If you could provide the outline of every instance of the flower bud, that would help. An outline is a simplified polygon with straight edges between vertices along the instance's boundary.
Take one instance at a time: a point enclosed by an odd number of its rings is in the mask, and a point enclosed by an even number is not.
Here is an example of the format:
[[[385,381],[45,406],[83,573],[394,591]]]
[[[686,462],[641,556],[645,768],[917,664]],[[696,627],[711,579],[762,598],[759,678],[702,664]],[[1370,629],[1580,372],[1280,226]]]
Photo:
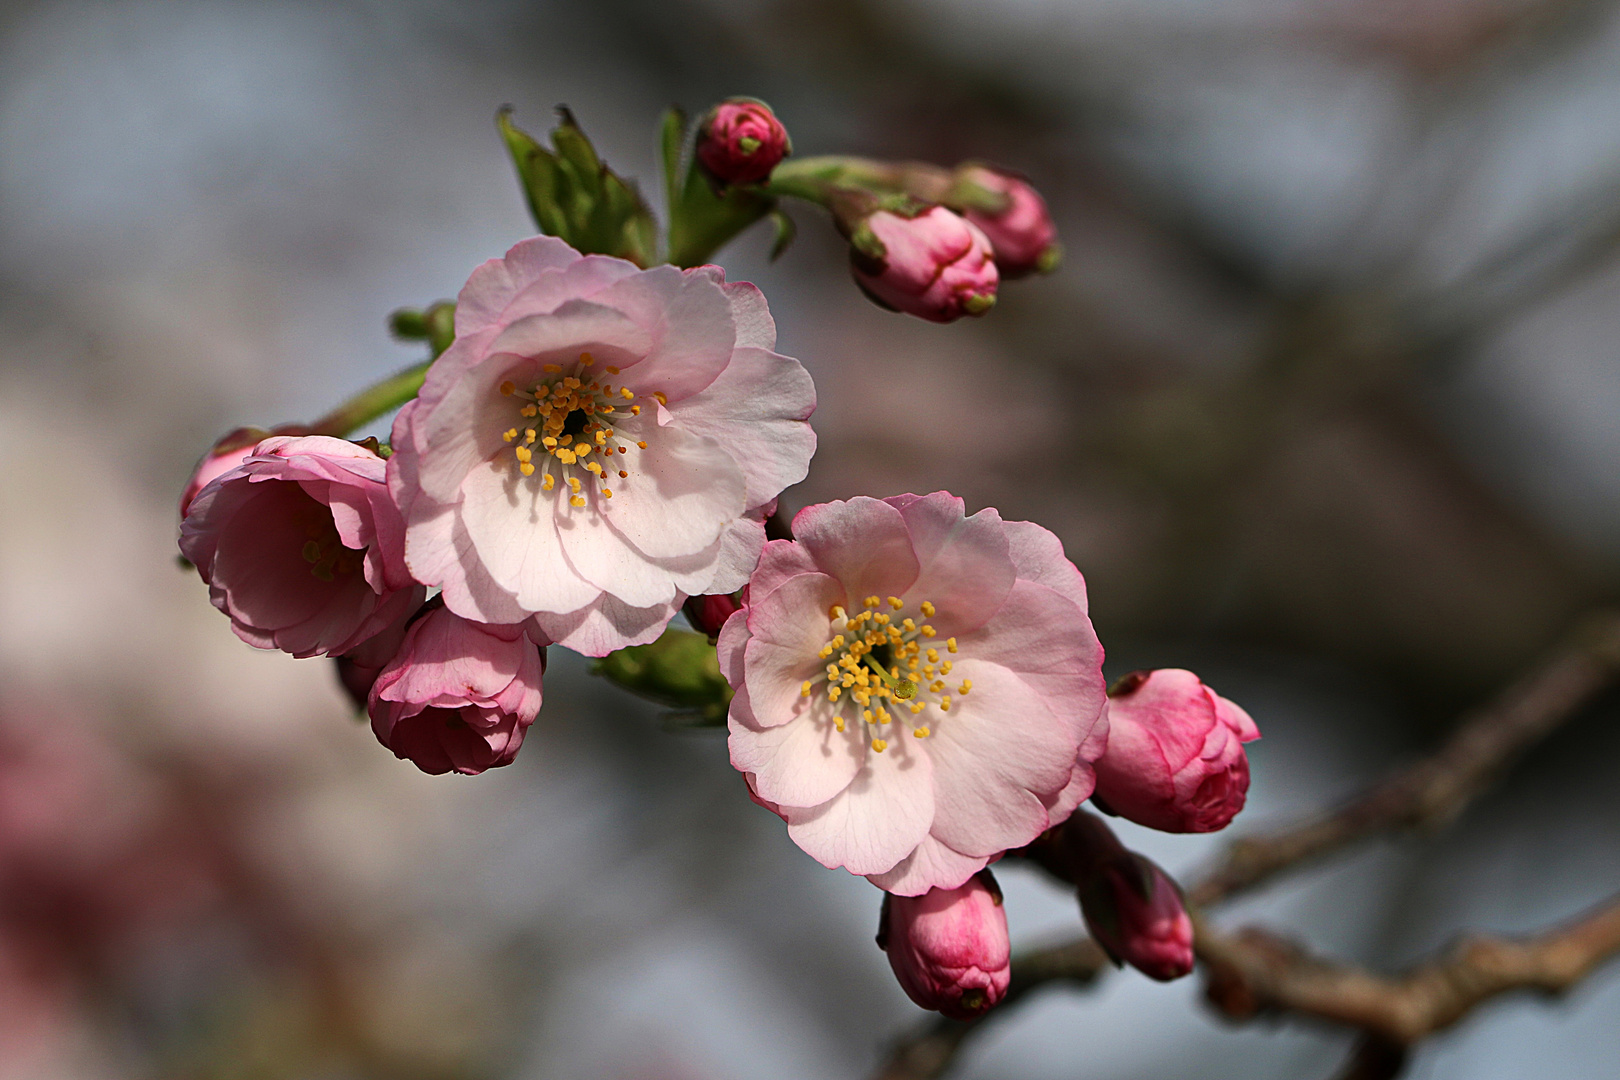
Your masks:
[[[990,872],[985,869],[956,889],[934,889],[916,898],[885,893],[878,939],[902,988],[917,1005],[959,1020],[971,1019],[988,1011],[1006,995],[1010,974],[1010,941],[1000,890]]]
[[[538,714],[542,699],[543,652],[516,626],[498,626],[471,622],[439,606],[411,624],[396,655],[384,666],[370,689],[368,707],[374,733],[383,745],[432,775],[454,770],[471,776],[513,761],[528,727]]]
[[[970,189],[977,198],[963,198],[960,208],[964,216],[984,233],[992,245],[998,270],[1004,278],[1017,278],[1033,272],[1050,273],[1061,259],[1061,248],[1057,241],[1056,230],[1044,200],[1030,184],[1017,176],[980,165],[968,165],[957,172],[957,190]]]
[[[683,609],[693,628],[707,635],[712,641],[717,638],[726,620],[743,606],[735,594],[713,594],[688,597]]]
[[[1194,967],[1193,929],[1178,886],[1162,869],[1144,857],[1125,848],[1101,818],[1079,810],[1060,827],[1058,841],[1067,876],[1077,885],[1077,896],[1089,931],[1117,963],[1128,963],[1153,979],[1168,981],[1188,975]]]
[[[269,436],[270,432],[254,427],[239,427],[220,438],[211,449],[197,464],[180,500],[180,516],[184,518],[194,497],[212,480],[244,462],[259,441]]]
[[[852,234],[852,261],[855,281],[879,305],[937,322],[950,322],[964,315],[982,316],[994,305],[999,278],[988,238],[975,226],[943,206],[934,206],[910,218],[890,211],[878,211],[865,218]]]
[[[792,151],[786,128],[764,102],[746,98],[732,98],[714,107],[700,125],[696,146],[697,159],[710,176],[724,184],[753,184],[765,181],[779,162]]]
[[[1243,743],[1260,738],[1258,728],[1244,710],[1210,690],[1193,673],[1177,668],[1129,674],[1114,687],[1109,700],[1109,739],[1107,749],[1096,765],[1097,782],[1094,797],[1101,807],[1137,823],[1167,832],[1208,832],[1224,828],[1243,807],[1249,783],[1249,768]]]

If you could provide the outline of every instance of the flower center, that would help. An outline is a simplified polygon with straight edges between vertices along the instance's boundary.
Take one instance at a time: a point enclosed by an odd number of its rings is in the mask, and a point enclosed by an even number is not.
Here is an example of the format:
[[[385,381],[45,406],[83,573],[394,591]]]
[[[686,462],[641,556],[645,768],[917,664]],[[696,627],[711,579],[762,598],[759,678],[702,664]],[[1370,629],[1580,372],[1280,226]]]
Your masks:
[[[301,550],[302,559],[310,565],[310,573],[322,582],[333,582],[337,576],[353,574],[363,564],[364,552],[343,546],[337,528],[323,505],[320,515],[311,515],[305,526],[306,540]]]
[[[585,507],[584,485],[593,484],[605,499],[612,499],[612,489],[605,485],[614,472],[621,479],[629,477],[626,459],[631,449],[647,449],[645,440],[624,445],[613,426],[643,412],[630,388],[611,384],[611,377],[619,374],[619,368],[607,366],[602,380],[589,373],[594,361],[590,353],[582,353],[570,374],[559,364],[544,364],[543,377],[526,390],[509,380],[499,386],[501,395],[521,399],[518,425],[503,432],[503,440],[512,445],[518,471],[527,478],[539,472],[542,491],[552,491],[560,480],[567,489],[571,506]],[[662,394],[652,394],[662,404]]]
[[[921,600],[916,617],[905,616],[906,603],[893,595],[885,600],[875,595],[864,598],[862,610],[852,616],[837,604],[830,611],[833,635],[818,653],[827,663],[824,673],[802,683],[801,696],[809,699],[822,692],[830,703],[837,731],[844,731],[850,718],[870,726],[872,750],[881,753],[889,746],[886,734],[898,733],[909,722],[914,737],[925,738],[931,734],[925,711],[935,707],[941,714],[950,712],[952,698],[947,680],[953,665],[932,642],[937,632],[926,620],[937,614],[933,603]],[[972,690],[971,680],[962,680],[954,692],[961,697]],[[945,653],[954,655],[959,649],[955,637],[945,641]],[[896,725],[894,732],[885,732],[886,725]]]

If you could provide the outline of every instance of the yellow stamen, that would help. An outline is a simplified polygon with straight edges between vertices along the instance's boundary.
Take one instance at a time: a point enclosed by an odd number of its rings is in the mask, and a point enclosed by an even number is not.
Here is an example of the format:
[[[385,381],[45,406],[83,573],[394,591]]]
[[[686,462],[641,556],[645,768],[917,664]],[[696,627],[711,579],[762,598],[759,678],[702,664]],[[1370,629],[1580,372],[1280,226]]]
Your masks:
[[[586,501],[583,496],[575,495],[570,498],[570,504],[577,508],[586,506]]]
[[[508,380],[502,382],[499,387],[499,392],[504,396],[510,396],[516,392],[516,385],[512,381]]]
[[[936,613],[936,608],[930,601],[923,601],[920,605],[921,614],[926,618],[932,618]]]
[[[886,740],[880,738],[878,739],[873,739],[871,745],[873,750],[878,753],[882,753],[886,749],[888,744]]]

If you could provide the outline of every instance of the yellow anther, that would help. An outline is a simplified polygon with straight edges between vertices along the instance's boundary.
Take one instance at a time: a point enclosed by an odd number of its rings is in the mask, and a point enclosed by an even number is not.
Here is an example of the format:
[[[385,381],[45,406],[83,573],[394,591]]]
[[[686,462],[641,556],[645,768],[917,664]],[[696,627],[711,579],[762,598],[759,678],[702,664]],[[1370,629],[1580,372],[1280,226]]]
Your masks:
[[[591,366],[594,362],[592,355],[588,352],[582,352],[580,356],[580,364],[585,367]]]
[[[613,493],[611,489],[605,487],[600,490],[603,496],[610,499],[613,497]]]
[[[845,719],[841,715],[836,717],[835,718],[835,727],[837,731],[841,733],[845,731],[846,727]]]
[[[930,691],[937,693],[941,692],[946,689],[946,684],[942,681],[936,681],[930,685]]]
[[[633,416],[639,416],[642,410],[640,405],[631,405],[631,412]]]
[[[810,697],[812,692],[812,683],[809,681],[803,681],[801,688],[801,697]]]
[[[617,474],[619,478],[623,479],[628,477],[628,472],[624,470],[619,470]]]
[[[572,447],[578,457],[584,457],[590,454],[595,448],[590,444],[582,440]]]
[[[667,398],[663,392],[659,391],[655,391],[653,395],[659,403],[661,405],[667,405]]]
[[[603,430],[596,431],[594,441],[599,445],[605,444],[607,437],[607,432]]]
[[[515,455],[520,462],[529,462],[532,458],[532,452],[526,447],[520,445],[514,448]]]
[[[924,703],[914,702],[908,706],[913,715],[916,715],[922,713],[926,707]]]
[[[865,721],[869,723],[873,722],[874,715],[871,708],[863,709],[862,716]]]
[[[935,638],[936,632],[932,626],[927,624],[925,624],[920,627],[920,634],[925,638]]]
[[[951,699],[949,695],[945,695],[939,703],[940,711],[949,711],[951,703]]]
[[[644,441],[638,441],[636,444],[639,449],[646,449],[648,444]]]
[[[909,618],[904,619],[901,625],[903,630],[907,632],[913,632],[916,628],[914,620],[908,617]]]
[[[620,373],[620,369],[616,366],[608,365],[605,369],[608,374],[613,375],[617,375]]]
[[[920,609],[923,616],[927,618],[932,618],[936,613],[936,607],[930,602],[925,600],[920,605]]]
[[[586,501],[583,496],[575,495],[570,497],[570,504],[577,508],[586,506]]]
[[[537,415],[539,410],[534,404],[524,405],[520,410],[520,415],[531,418]]]
[[[602,465],[594,461],[586,464],[585,468],[599,478],[601,478],[603,473]]]
[[[964,679],[957,690],[960,695],[966,695],[972,690],[972,681],[969,679]]]
[[[632,400],[635,396],[631,390],[627,387],[621,387],[619,393],[622,398],[626,400]]]
[[[578,493],[581,489],[581,483],[576,477],[568,477],[567,482],[570,488],[573,492]]]
[[[508,442],[514,441],[518,434],[517,429],[513,428],[502,434],[503,439]]]
[[[577,460],[577,455],[569,449],[563,448],[558,448],[554,452],[557,457],[563,464],[568,465],[574,464]]]
[[[558,439],[552,436],[549,435],[542,437],[541,442],[547,449],[554,449],[558,444]]]
[[[508,380],[502,382],[499,387],[499,392],[504,396],[510,396],[516,392],[516,386],[514,382]]]
[[[882,600],[878,596],[874,595],[865,598],[863,602],[864,606],[869,609],[878,607]]]
[[[536,470],[534,465],[529,462],[522,462],[519,466],[520,473],[525,476],[532,476]]]
[[[926,654],[929,663],[934,664],[939,662],[939,657],[937,649],[933,648],[928,648]]]
[[[946,661],[940,665],[940,669],[943,674],[950,675],[953,665],[951,661]]]
[[[531,428],[526,428],[524,432],[525,442],[531,444],[536,441],[537,434],[535,429]]]
[[[558,441],[564,446],[568,446],[572,443],[574,436],[566,433],[561,435]]]
[[[550,491],[554,489],[555,485],[555,477],[548,473],[543,477],[542,484],[543,491]]]
[[[886,740],[880,738],[878,739],[873,739],[871,745],[873,750],[878,753],[882,753],[886,749],[888,744]]]
[[[834,650],[832,645],[830,644],[823,647],[819,652],[820,658],[825,659],[831,656]]]
[[[566,376],[562,381],[563,386],[570,390],[577,389],[582,385],[580,380],[573,376]]]
[[[554,364],[545,364],[543,367],[543,371],[554,374],[562,372],[561,366]]]
[[[958,652],[957,638],[953,637],[948,638],[946,643],[948,652],[954,654]]]

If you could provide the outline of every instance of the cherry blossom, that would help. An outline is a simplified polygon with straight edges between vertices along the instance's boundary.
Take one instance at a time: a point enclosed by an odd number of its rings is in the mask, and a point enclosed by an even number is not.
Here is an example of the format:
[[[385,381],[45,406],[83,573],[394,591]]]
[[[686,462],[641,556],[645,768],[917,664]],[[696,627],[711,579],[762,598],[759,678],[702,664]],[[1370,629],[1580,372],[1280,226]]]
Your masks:
[[[421,603],[426,591],[410,579],[403,558],[404,527],[384,483],[385,461],[364,446],[327,436],[273,436],[258,443],[242,463],[215,478],[193,499],[181,527],[180,549],[208,584],[213,604],[230,617],[237,636],[258,648],[280,648],[299,657],[347,652],[399,620]]]
[[[925,497],[861,498],[812,506],[794,518],[795,541],[771,541],[749,583],[747,606],[728,620],[718,641],[720,667],[736,691],[729,715],[731,763],[745,774],[756,800],[785,819],[792,840],[827,867],[843,866],[893,893],[918,896],[932,888],[956,888],[1006,849],[1022,846],[1067,815],[1092,791],[1094,762],[1107,743],[1100,647],[1089,620],[1084,581],[1051,533],[1029,522],[1004,522],[992,508],[967,517],[961,500],[942,491]]]
[[[810,378],[796,360],[774,353],[775,328],[762,294],[750,284],[726,282],[718,267],[641,269],[621,259],[581,255],[557,239],[536,236],[476,270],[460,295],[455,318],[456,341],[430,369],[420,395],[396,419],[388,482],[408,525],[404,557],[416,579],[440,588],[451,611],[485,623],[515,623],[532,618],[538,637],[596,656],[656,638],[688,595],[732,592],[744,583],[764,542],[763,523],[781,489],[805,476],[816,441],[807,421],[816,401]]]

